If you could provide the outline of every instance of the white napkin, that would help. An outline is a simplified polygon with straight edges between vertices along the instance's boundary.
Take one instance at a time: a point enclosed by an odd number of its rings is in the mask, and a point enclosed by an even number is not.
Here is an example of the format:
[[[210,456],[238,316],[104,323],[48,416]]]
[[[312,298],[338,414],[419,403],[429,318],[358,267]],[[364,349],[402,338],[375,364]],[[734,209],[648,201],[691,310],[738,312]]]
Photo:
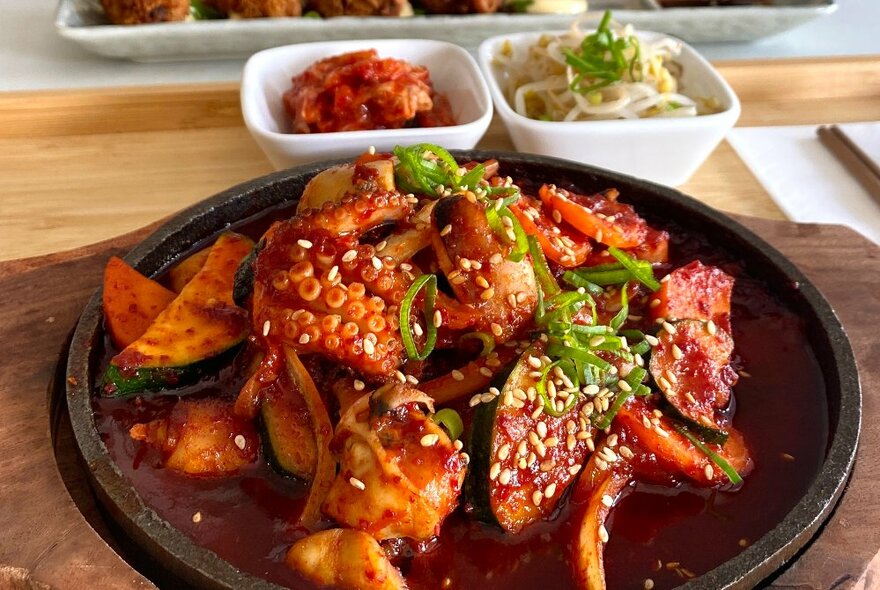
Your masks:
[[[727,136],[728,141],[786,215],[792,220],[800,222],[835,223],[849,226],[880,245],[880,206],[821,143],[816,133],[817,125],[797,126],[755,127],[734,128]],[[880,122],[838,124],[838,126],[871,158],[880,164]]]

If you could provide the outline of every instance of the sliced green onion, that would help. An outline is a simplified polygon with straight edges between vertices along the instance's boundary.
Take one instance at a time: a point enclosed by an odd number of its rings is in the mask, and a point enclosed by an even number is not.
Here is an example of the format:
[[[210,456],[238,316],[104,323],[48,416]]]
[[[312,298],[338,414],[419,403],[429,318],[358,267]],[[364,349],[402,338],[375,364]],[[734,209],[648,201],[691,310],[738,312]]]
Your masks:
[[[634,391],[620,391],[615,398],[607,410],[595,424],[598,429],[603,430],[609,427],[619,411],[627,400],[634,395]]]
[[[482,348],[480,356],[487,356],[494,350],[495,344],[494,337],[486,332],[477,331],[468,333],[461,336],[460,340],[471,339],[481,340]]]
[[[732,484],[737,485],[742,483],[743,479],[731,465],[722,457],[711,449],[691,433],[688,429],[681,425],[673,424],[674,429],[681,434],[702,452],[716,465],[725,473]]]
[[[464,430],[463,422],[460,416],[455,410],[449,408],[445,408],[438,411],[430,417],[433,421],[447,430],[451,440],[455,440],[460,437]]]
[[[645,339],[633,345],[630,345],[630,352],[637,355],[643,355],[651,350],[650,342],[649,344]]]
[[[621,288],[621,308],[618,312],[612,319],[609,324],[614,331],[617,331],[623,324],[626,320],[629,314],[628,301],[628,292],[629,284],[627,281]]]
[[[578,393],[573,393],[567,398],[566,403],[562,411],[556,411],[555,404],[550,398],[547,392],[546,384],[550,371],[556,367],[563,365],[563,360],[558,360],[541,369],[541,376],[537,381],[535,387],[536,391],[542,400],[544,413],[554,417],[560,417],[569,411],[575,404],[579,398]]]
[[[590,326],[579,324],[572,324],[571,331],[588,335],[604,335],[609,334],[613,331],[607,326],[600,325],[598,326]]]
[[[604,290],[601,286],[586,279],[574,272],[570,271],[566,271],[562,276],[562,279],[577,288],[583,288],[592,295],[597,296],[602,294]]]
[[[205,5],[201,0],[190,0],[190,15],[196,20],[209,20],[225,18],[225,15],[220,11],[210,6]]]
[[[521,262],[529,250],[527,236],[521,225],[516,217],[508,207],[504,206],[497,210],[490,202],[485,211],[488,224],[495,234],[499,236],[505,243],[511,244],[512,249],[508,257],[508,259],[514,262]],[[512,240],[507,232],[508,228],[502,221],[503,218],[508,218],[511,224],[510,229],[514,232],[514,237]]]
[[[437,329],[433,321],[434,302],[437,294],[437,277],[432,274],[425,274],[417,278],[411,285],[400,304],[399,317],[401,336],[408,358],[415,360],[425,360],[433,350],[437,339]],[[422,352],[418,350],[411,331],[410,318],[412,306],[418,294],[425,286],[425,299],[424,315],[426,326],[426,340]]]
[[[553,276],[550,270],[545,257],[541,248],[534,236],[528,236],[527,241],[532,260],[532,264],[541,289],[547,297],[552,297],[561,291],[557,281]]]
[[[637,366],[632,368],[625,378],[626,383],[633,389],[636,389],[642,382],[647,375],[646,369]]]
[[[625,269],[601,271],[588,271],[581,269],[574,272],[583,279],[594,284],[601,286],[618,285],[623,283],[630,279],[632,275],[629,271]]]
[[[553,342],[547,348],[547,355],[553,357],[555,356],[577,360],[596,367],[600,370],[606,372],[611,369],[611,364],[597,356],[589,351]]]
[[[653,270],[650,264],[644,261],[640,261],[631,257],[621,250],[615,247],[609,247],[607,251],[626,268],[634,278],[646,286],[653,291],[657,291],[660,287],[660,283],[653,277]]]

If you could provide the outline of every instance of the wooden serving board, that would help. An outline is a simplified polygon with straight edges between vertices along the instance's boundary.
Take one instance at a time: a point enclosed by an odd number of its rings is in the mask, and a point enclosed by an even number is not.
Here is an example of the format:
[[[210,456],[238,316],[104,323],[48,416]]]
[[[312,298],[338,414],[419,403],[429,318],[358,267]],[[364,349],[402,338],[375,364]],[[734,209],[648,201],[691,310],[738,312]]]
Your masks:
[[[147,229],[106,242],[69,252],[20,261],[0,263],[0,358],[4,359],[0,380],[0,525],[0,588],[150,588],[154,586],[111,548],[116,542],[97,510],[77,460],[64,408],[63,387],[51,388],[50,381],[66,379],[63,370],[56,376],[57,359],[83,305],[99,284],[103,267],[109,255],[121,254],[147,234]],[[771,583],[771,587],[790,589],[863,589],[880,587],[880,496],[875,492],[880,482],[880,400],[875,393],[880,387],[880,346],[875,323],[880,314],[880,249],[852,231],[839,226],[798,224],[742,217],[741,221],[784,252],[810,277],[834,305],[847,330],[854,349],[865,394],[863,432],[854,473],[842,501],[815,541]]]

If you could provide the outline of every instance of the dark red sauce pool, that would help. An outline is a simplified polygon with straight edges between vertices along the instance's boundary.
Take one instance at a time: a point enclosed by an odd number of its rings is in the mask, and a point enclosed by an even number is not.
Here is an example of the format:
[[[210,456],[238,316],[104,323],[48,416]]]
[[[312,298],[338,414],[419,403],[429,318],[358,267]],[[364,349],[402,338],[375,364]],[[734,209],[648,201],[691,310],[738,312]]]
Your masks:
[[[774,528],[797,502],[815,478],[825,454],[828,437],[828,409],[821,370],[809,346],[803,321],[772,294],[773,286],[756,281],[738,262],[712,250],[705,241],[668,224],[656,223],[672,233],[670,257],[675,268],[695,258],[720,266],[735,277],[732,320],[738,366],[749,374],[737,383],[735,426],[744,433],[757,466],[736,494],[683,486],[674,489],[640,484],[632,488],[611,514],[608,526],[612,536],[605,553],[608,588],[642,588],[649,577],[657,589],[673,587],[685,582],[689,573],[700,575],[740,553],[744,547]],[[135,400],[94,399],[97,427],[115,462],[136,488],[146,504],[198,544],[208,548],[243,571],[294,588],[309,588],[282,563],[286,549],[304,534],[290,526],[300,512],[305,486],[276,474],[261,460],[234,477],[215,479],[185,477],[159,468],[159,456],[127,436],[133,423],[148,421],[168,411],[176,398],[175,394]],[[413,590],[440,588],[443,579],[450,578],[451,588],[572,589],[564,548],[571,534],[564,506],[554,521],[538,523],[514,538],[471,520],[460,509],[447,519],[438,541],[413,558],[407,555],[398,560]],[[213,383],[182,391],[235,396],[242,381],[228,369]],[[238,230],[257,237],[269,223],[265,218]],[[197,524],[192,519],[197,512],[202,517]]]

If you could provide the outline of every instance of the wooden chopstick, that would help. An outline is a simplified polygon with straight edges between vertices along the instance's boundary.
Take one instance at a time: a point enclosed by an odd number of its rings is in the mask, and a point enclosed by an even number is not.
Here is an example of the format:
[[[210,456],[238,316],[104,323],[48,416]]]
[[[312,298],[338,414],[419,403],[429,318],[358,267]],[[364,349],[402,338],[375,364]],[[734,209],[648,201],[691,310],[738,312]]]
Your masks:
[[[865,189],[876,202],[880,204],[880,167],[836,125],[826,126],[822,125],[816,131],[821,142]]]

